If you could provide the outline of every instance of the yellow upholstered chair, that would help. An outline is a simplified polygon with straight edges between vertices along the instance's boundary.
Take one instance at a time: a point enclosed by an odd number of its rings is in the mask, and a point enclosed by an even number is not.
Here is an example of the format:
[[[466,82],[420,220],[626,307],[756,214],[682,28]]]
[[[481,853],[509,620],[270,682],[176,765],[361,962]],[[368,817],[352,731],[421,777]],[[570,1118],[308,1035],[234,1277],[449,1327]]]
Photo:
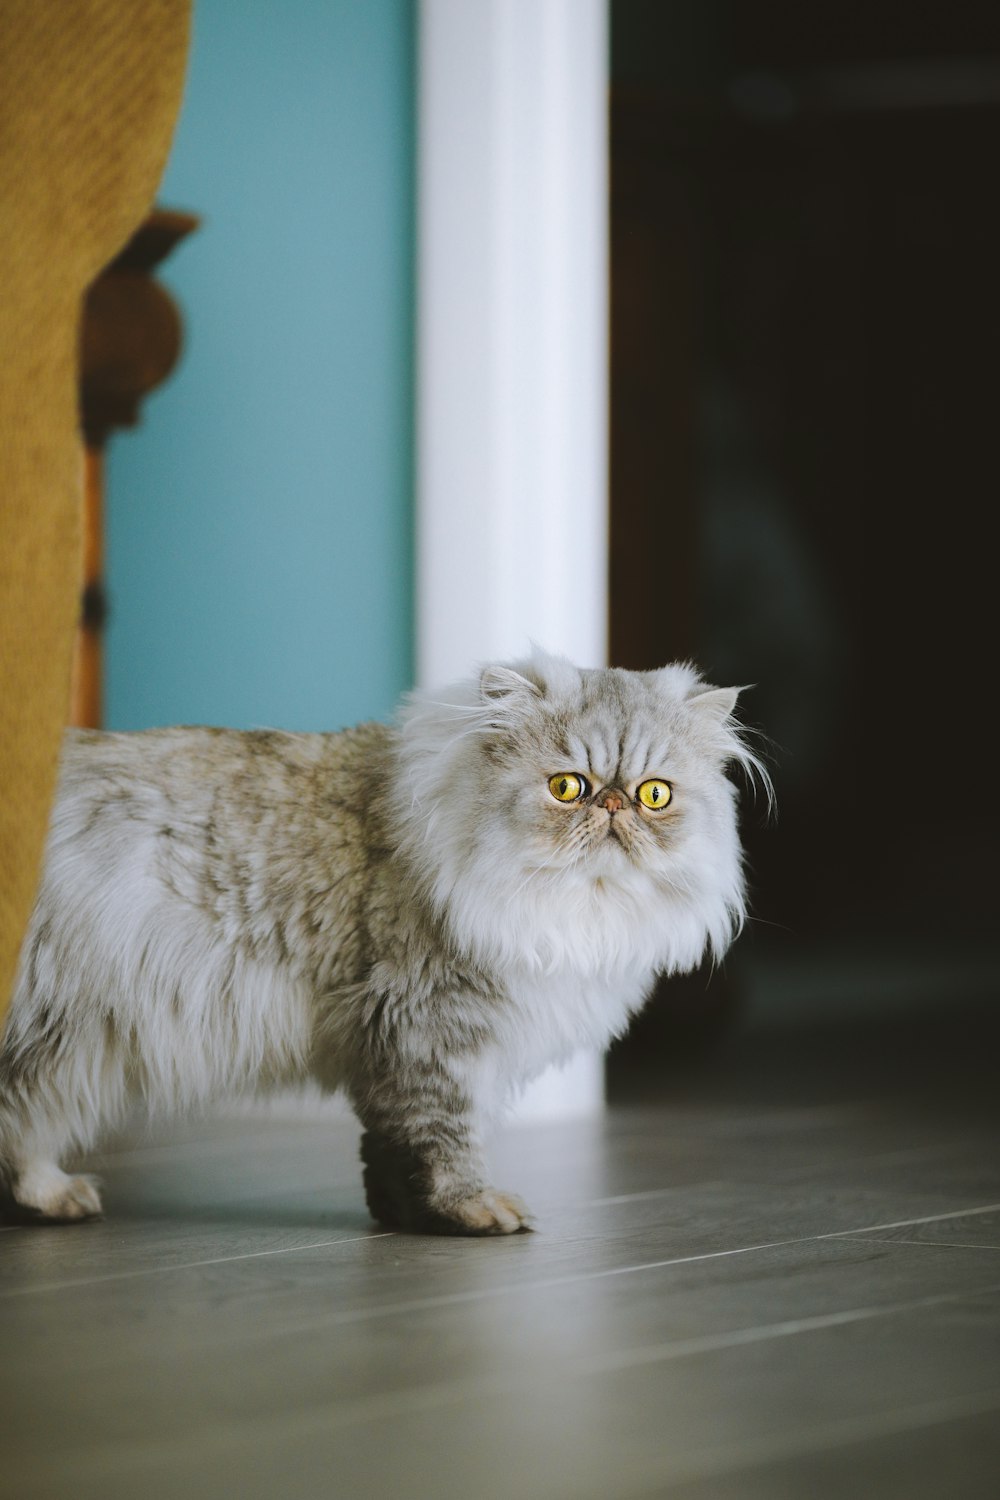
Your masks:
[[[0,1025],[6,1009],[25,927],[35,893],[54,783],[60,737],[67,715],[71,656],[79,597],[79,518],[82,464],[77,408],[77,340],[83,293],[104,264],[119,250],[150,208],[165,163],[180,103],[188,44],[190,0],[0,0]]]

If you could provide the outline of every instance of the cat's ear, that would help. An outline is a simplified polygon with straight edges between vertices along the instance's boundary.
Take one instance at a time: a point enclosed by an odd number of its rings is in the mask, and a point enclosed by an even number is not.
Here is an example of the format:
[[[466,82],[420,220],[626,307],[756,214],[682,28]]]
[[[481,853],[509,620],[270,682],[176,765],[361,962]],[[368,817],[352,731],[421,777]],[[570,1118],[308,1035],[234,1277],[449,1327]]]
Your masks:
[[[539,686],[512,668],[497,664],[488,664],[483,668],[480,678],[480,692],[484,701],[514,711],[527,708],[543,695]]]
[[[743,688],[716,687],[703,681],[693,663],[682,661],[665,666],[649,674],[660,690],[672,703],[683,702],[708,729],[727,725]]]
[[[687,694],[686,705],[701,728],[703,737],[724,762],[735,762],[740,766],[750,786],[763,792],[770,815],[774,813],[776,805],[773,783],[764,759],[751,748],[748,739],[753,732],[740,724],[733,716],[739,696],[748,686],[721,688],[696,683]]]
[[[741,689],[732,687],[715,687],[699,684],[688,694],[687,703],[690,709],[705,723],[717,727],[725,726],[729,721],[734,711]]]

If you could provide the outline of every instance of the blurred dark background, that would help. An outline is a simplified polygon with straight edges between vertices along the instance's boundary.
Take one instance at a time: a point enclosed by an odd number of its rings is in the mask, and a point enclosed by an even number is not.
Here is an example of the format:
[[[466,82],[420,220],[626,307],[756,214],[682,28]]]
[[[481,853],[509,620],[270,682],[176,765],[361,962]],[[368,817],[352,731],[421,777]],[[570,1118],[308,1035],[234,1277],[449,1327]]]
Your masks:
[[[770,737],[780,816],[771,827],[750,807],[746,821],[755,919],[719,974],[666,985],[609,1064],[609,1091],[641,1064],[711,1052],[740,1025],[868,1023],[890,1047],[930,1022],[935,1036],[988,1023],[1000,978],[994,871],[999,822],[993,764],[994,562],[1000,289],[1000,6],[767,0],[612,0],[612,660],[639,669],[689,655],[717,682],[752,683],[742,714]]]

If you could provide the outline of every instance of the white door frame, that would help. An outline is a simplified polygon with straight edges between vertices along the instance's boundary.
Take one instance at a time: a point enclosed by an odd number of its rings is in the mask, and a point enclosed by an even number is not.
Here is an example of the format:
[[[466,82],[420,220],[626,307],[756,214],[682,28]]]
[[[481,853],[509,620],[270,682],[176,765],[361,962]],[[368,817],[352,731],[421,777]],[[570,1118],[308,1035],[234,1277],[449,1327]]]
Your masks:
[[[608,259],[607,0],[421,0],[419,16],[417,303],[417,459],[416,572],[418,682],[428,686],[465,676],[482,660],[522,655],[531,640],[589,666],[605,663],[607,644]],[[559,1113],[595,1106],[602,1096],[600,1063],[587,1058],[562,1074],[549,1076],[532,1090],[530,1111]]]

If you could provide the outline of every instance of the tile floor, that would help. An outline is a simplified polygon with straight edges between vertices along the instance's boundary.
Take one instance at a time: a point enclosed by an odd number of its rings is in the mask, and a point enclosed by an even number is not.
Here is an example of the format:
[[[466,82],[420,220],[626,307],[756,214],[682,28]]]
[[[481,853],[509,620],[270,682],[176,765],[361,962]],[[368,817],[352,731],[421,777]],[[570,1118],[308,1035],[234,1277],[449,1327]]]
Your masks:
[[[0,1494],[13,1500],[240,1497],[473,1500],[520,1494],[534,1500],[826,1500],[826,1496],[985,1499],[1000,1495],[1000,1162],[994,1041],[985,1035],[940,1048],[928,1034],[918,1063],[881,1033],[746,1039],[665,1089],[642,1080],[600,1119],[513,1129],[495,1144],[496,1180],[529,1198],[539,1232],[492,1242],[427,1239],[377,1232],[365,1214],[356,1159],[357,1128],[340,1117],[254,1116],[189,1124],[143,1142],[121,1141],[91,1163],[104,1177],[107,1218],[75,1228],[0,1227]]]

